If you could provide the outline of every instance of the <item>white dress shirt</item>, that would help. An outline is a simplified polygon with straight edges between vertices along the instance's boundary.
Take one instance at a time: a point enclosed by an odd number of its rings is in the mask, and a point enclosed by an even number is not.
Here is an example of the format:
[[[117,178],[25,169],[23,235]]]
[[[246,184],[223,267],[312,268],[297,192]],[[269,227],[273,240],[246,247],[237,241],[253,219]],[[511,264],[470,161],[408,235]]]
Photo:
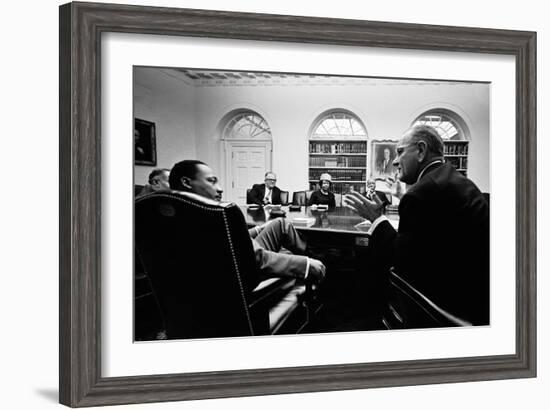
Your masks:
[[[264,197],[263,202],[267,204],[271,204],[272,202],[272,189],[270,189],[266,187]]]

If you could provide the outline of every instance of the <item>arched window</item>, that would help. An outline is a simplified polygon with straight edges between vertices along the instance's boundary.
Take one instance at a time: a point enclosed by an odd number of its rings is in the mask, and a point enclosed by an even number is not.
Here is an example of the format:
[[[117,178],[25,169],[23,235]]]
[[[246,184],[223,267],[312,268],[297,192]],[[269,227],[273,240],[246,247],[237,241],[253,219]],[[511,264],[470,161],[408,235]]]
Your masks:
[[[333,193],[344,194],[353,191],[365,192],[367,169],[367,132],[361,121],[352,113],[344,111],[331,111],[320,116],[314,123],[311,129],[309,141],[309,190],[317,189],[320,176],[327,173],[331,176]]]
[[[222,135],[222,139],[253,139],[260,140],[271,139],[271,131],[269,126],[263,117],[251,111],[242,112],[235,115],[228,121],[223,130]]]
[[[467,139],[463,128],[460,124],[459,118],[442,111],[431,111],[424,114],[417,118],[417,120],[413,122],[413,126],[418,125],[427,125],[435,128],[443,140],[463,140]]]
[[[416,119],[412,125],[427,125],[435,128],[443,140],[444,144],[444,155],[446,162],[450,163],[462,174],[467,175],[468,165],[468,160],[469,142],[467,136],[467,128],[462,119],[456,114],[443,110],[433,110],[423,114]]]
[[[365,128],[357,118],[351,114],[344,112],[332,112],[318,119],[310,138],[366,138],[367,134]]]

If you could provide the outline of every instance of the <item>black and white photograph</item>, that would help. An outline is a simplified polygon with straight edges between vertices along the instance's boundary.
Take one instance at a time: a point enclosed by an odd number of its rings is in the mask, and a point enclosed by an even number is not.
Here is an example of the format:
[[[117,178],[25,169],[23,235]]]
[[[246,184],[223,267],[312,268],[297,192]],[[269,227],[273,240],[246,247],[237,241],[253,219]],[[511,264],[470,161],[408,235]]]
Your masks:
[[[254,396],[274,396],[276,408],[294,403],[304,392],[323,397],[318,407],[348,406],[351,395],[359,392],[363,406],[379,407],[417,394],[424,409],[452,399],[456,408],[510,404],[520,408],[530,394],[503,395],[501,391],[535,393],[537,370],[537,163],[537,32],[538,23],[506,21],[501,15],[476,13],[454,20],[455,13],[433,13],[432,7],[422,8],[422,18],[410,18],[409,11],[396,6],[386,15],[376,6],[331,7],[317,3],[313,12],[283,4],[198,9],[76,2],[59,7],[59,21],[59,401],[68,406],[118,405],[186,400],[223,399],[240,404]],[[156,164],[135,164],[135,118],[154,124]],[[391,175],[376,178],[376,162],[388,158],[378,169]],[[517,8],[514,18],[528,16]]]
[[[490,128],[490,82],[349,76],[324,74],[221,70],[187,67],[133,66],[133,116],[147,119],[156,131],[156,164],[137,162],[134,168],[134,341],[151,341],[346,332],[388,331],[427,328],[486,326],[491,325],[489,268]]]

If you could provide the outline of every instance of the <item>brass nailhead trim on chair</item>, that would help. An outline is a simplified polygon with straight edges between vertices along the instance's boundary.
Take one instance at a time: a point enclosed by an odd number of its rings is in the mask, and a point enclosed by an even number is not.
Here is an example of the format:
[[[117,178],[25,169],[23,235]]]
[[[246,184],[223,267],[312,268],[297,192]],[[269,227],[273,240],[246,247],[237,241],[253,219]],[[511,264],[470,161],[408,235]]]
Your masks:
[[[252,336],[254,336],[254,330],[252,325],[249,311],[244,292],[244,287],[243,289],[240,273],[235,254],[232,241],[229,232],[229,228],[227,219],[226,214],[224,209],[221,209],[226,229],[227,238],[229,242],[233,263],[238,282],[245,311],[248,323],[250,330]]]

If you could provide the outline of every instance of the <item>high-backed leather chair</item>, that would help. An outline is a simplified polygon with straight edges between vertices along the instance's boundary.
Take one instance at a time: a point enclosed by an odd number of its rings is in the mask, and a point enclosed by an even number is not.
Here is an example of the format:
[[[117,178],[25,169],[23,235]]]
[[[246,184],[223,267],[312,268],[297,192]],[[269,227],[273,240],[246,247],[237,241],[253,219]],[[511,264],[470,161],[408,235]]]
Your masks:
[[[274,303],[268,300],[269,295],[282,299],[286,298],[286,314],[300,308],[299,294],[305,290],[305,286],[295,286],[294,280],[275,280],[284,283],[283,288],[266,286],[253,293],[260,283],[252,245],[243,215],[238,206],[232,203],[219,203],[191,193],[164,192],[151,194],[135,200],[135,251],[150,282],[161,312],[167,337],[171,339],[239,336],[269,334],[277,324],[270,323],[270,312]]]
[[[303,206],[306,204],[306,200],[305,191],[297,191],[293,193],[292,205],[298,205]]]
[[[307,191],[297,191],[293,193],[293,197],[292,204],[295,205],[306,206],[311,196],[313,191],[309,190]]]
[[[253,190],[250,188],[248,188],[246,192],[246,204],[250,204],[254,203],[251,197],[250,192]]]
[[[289,201],[289,191],[281,191],[280,196],[281,201],[281,205],[288,205]]]

